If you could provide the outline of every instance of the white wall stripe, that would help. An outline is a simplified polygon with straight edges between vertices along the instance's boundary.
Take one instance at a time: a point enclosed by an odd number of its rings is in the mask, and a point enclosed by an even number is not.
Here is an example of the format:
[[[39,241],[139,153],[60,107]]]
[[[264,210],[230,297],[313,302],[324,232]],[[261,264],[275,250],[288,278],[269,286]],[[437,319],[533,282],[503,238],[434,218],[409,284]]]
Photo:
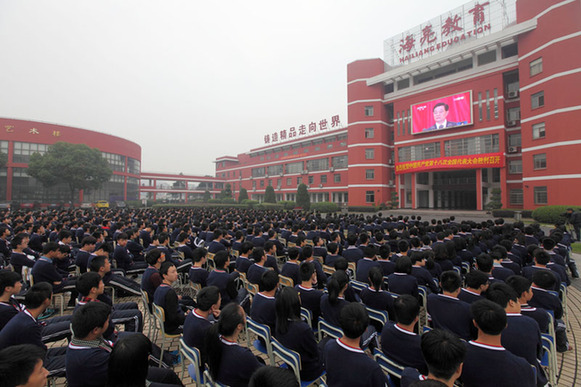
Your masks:
[[[520,88],[520,91],[524,91],[528,89],[532,88],[541,84],[548,81],[565,76],[581,72],[581,68],[577,68],[575,69],[566,71],[559,73],[557,73],[542,79],[536,82],[530,84],[526,86]]]
[[[349,166],[350,168],[355,167],[389,167],[393,168],[394,166],[392,165],[380,163],[377,163],[373,164],[350,164]]]
[[[537,15],[534,19],[538,19],[548,13],[555,9],[568,4],[571,3],[578,1],[579,0],[566,0],[559,3],[555,4]]]
[[[581,110],[581,105],[577,105],[579,106],[574,106],[565,108],[557,109],[547,112],[534,116],[523,119],[521,119],[521,124],[524,123],[532,121],[552,115],[557,114],[569,112],[579,110]]]
[[[352,122],[347,125],[350,126],[359,125],[378,124],[383,124],[389,126],[390,124],[386,122],[379,120],[376,120],[372,121],[362,121]]]
[[[519,58],[519,60],[523,61],[523,60],[552,45],[560,42],[563,41],[574,38],[578,36],[581,36],[581,31],[574,33],[557,38],[554,39],[544,44],[524,55]]]
[[[521,149],[523,153],[525,152],[529,152],[544,149],[559,147],[573,145],[581,145],[581,140],[570,140],[572,141],[568,141],[556,142],[542,145],[531,147]]]
[[[530,181],[554,180],[567,179],[579,179],[581,178],[581,174],[565,174],[561,175],[555,175],[543,176],[527,177],[523,178],[523,182]]]
[[[347,187],[352,188],[378,188],[385,187],[389,188],[390,187],[394,187],[394,185],[384,184],[351,184]]]
[[[384,101],[380,98],[378,99],[373,99],[359,100],[353,101],[348,103],[348,106],[354,104],[359,103],[376,102],[380,102]]]
[[[382,143],[359,143],[355,144],[350,144],[349,143],[348,148],[359,147],[378,146],[381,146],[389,148],[395,148],[393,147],[395,146]]]
[[[365,78],[360,78],[362,79],[356,79],[348,82],[347,85],[348,85],[359,82],[365,82],[369,79]]]
[[[522,180],[507,180],[506,183],[509,184],[521,183],[524,181]]]

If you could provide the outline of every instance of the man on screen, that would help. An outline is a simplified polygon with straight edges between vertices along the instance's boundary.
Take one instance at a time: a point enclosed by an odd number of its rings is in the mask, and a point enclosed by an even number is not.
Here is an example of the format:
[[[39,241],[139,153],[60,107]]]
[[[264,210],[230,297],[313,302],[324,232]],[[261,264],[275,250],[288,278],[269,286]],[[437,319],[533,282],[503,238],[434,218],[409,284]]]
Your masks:
[[[461,123],[447,121],[447,117],[449,112],[449,105],[443,102],[440,102],[435,105],[433,109],[433,113],[435,124],[431,126],[423,131],[429,131],[457,126]]]

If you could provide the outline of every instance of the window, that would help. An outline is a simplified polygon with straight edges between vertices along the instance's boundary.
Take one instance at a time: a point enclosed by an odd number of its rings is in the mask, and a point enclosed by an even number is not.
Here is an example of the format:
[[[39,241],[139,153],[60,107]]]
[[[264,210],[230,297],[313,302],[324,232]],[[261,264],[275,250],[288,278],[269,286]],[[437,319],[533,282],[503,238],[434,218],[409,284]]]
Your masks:
[[[545,138],[545,122],[540,122],[542,123],[533,124],[532,127],[533,139]]]
[[[508,121],[516,121],[520,120],[520,107],[516,107],[514,108],[509,108],[507,114]]]
[[[365,106],[364,110],[365,116],[367,116],[369,117],[374,115],[374,110],[373,106]]]
[[[497,134],[465,138],[444,141],[445,157],[453,156],[470,155],[499,152],[499,135]]]
[[[478,63],[478,66],[481,66],[496,61],[496,50],[492,50],[482,54],[478,55],[477,59]]]
[[[399,90],[407,88],[410,86],[410,78],[407,78],[397,81],[397,89]]]
[[[321,175],[320,178],[320,183],[322,184],[327,183],[327,175]]]
[[[303,162],[297,162],[293,163],[288,163],[285,165],[286,171],[286,173],[301,173],[303,169]]]
[[[521,189],[513,189],[509,190],[509,201],[511,205],[522,205],[523,203],[523,190]]]
[[[128,173],[133,174],[140,174],[140,161],[132,158],[128,158]]]
[[[366,191],[366,203],[374,203],[375,201],[374,191]]]
[[[265,176],[265,168],[263,167],[259,167],[261,168],[252,168],[251,172],[251,176],[254,177],[261,177]]]
[[[344,156],[338,156],[332,157],[331,162],[332,160],[332,166],[337,169],[338,168],[346,168],[348,164],[348,156],[346,155]]]
[[[401,162],[423,160],[427,159],[440,157],[440,142],[433,142],[435,143],[430,143],[419,145],[398,148],[398,161]]]
[[[256,188],[256,181],[253,181],[252,184],[252,189],[255,190]]]
[[[341,175],[339,174],[334,174],[334,182],[336,183],[340,183],[341,181]]]
[[[537,108],[544,106],[544,91],[543,91],[536,93],[531,96],[531,107],[532,109]]]
[[[508,145],[514,147],[520,147],[521,145],[521,134],[519,133],[517,134],[512,134],[508,136]]]
[[[509,169],[509,173],[512,174],[522,174],[522,160],[512,160],[508,162]]]
[[[287,178],[286,181],[286,185],[289,186],[292,184],[292,178]]]
[[[506,58],[518,55],[518,47],[517,43],[513,43],[506,46],[501,47],[501,52],[503,60],[505,58]]]
[[[264,180],[261,180],[260,183],[260,187],[264,187],[265,185]]]
[[[369,160],[374,159],[374,149],[365,149],[365,159]]]
[[[322,158],[324,159],[308,160],[305,168],[309,171],[317,171],[328,170],[329,166],[329,159],[327,158]]]
[[[296,179],[297,183],[297,186],[301,184],[302,182],[302,177],[297,177],[297,181]]]
[[[546,169],[546,154],[544,153],[541,154],[533,155],[533,165],[535,170],[542,169]]]
[[[125,172],[125,156],[103,152],[102,153],[102,157],[106,160],[113,171],[121,172]],[[15,155],[17,154],[16,151],[16,144],[18,143],[15,143]],[[137,174],[134,170],[133,174]],[[33,145],[35,144],[31,144],[29,145]]]
[[[266,171],[269,176],[279,175],[283,173],[283,165],[273,165],[267,167],[267,171]]]
[[[309,185],[314,183],[314,176],[308,176],[308,183]]]
[[[540,73],[543,71],[543,64],[542,57],[541,57],[530,62],[530,75],[531,77]]]
[[[366,172],[366,180],[373,180],[375,178],[374,169],[367,169]]]
[[[374,128],[365,128],[365,137],[366,139],[370,139],[374,138]]]
[[[534,203],[538,205],[543,205],[548,203],[547,187],[546,186],[543,186],[539,187],[534,187]]]

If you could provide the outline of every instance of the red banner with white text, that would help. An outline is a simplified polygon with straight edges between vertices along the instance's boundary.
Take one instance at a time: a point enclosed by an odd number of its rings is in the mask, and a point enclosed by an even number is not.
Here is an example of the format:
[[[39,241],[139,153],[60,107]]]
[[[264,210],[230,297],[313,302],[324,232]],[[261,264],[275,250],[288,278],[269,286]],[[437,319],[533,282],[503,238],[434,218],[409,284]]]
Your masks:
[[[412,172],[463,169],[486,168],[498,168],[504,166],[504,158],[502,153],[491,153],[487,154],[469,155],[461,156],[443,157],[439,158],[397,163],[395,165],[395,173],[400,174]]]

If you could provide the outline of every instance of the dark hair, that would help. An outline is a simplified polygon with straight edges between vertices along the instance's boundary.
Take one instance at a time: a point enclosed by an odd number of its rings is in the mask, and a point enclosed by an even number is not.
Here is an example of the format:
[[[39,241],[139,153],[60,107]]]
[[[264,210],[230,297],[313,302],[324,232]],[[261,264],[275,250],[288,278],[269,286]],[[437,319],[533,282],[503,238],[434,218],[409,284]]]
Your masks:
[[[150,265],[155,265],[161,257],[162,253],[163,252],[159,249],[155,248],[156,249],[153,249],[148,252],[147,253],[145,257],[146,262]]]
[[[14,286],[17,282],[21,281],[21,275],[15,272],[6,270],[0,270],[0,296],[4,294],[6,288],[9,287],[14,287]]]
[[[487,299],[482,299],[471,304],[470,310],[477,325],[485,334],[492,335],[500,335],[506,326],[507,324],[507,318],[504,309],[499,305]]]
[[[127,234],[123,232],[121,233],[119,233],[116,238],[116,241],[123,240],[128,240],[129,238]]]
[[[474,270],[466,274],[465,279],[466,286],[473,289],[477,289],[481,286],[487,284],[489,280],[489,276],[483,272],[479,270]]]
[[[448,111],[449,109],[449,105],[443,102],[439,102],[435,104],[433,108],[433,110],[434,112],[436,108],[441,106],[444,107],[445,111]]]
[[[199,262],[204,258],[207,256],[207,251],[206,249],[202,247],[197,247],[199,248],[194,249],[193,254],[193,261],[195,262]]]
[[[261,247],[255,247],[252,252],[252,257],[255,263],[256,262],[257,263],[261,261],[265,257],[265,253],[263,248]]]
[[[385,244],[379,247],[379,254],[382,259],[388,259],[390,254],[391,254],[391,250],[388,244]]]
[[[397,259],[397,260],[395,264],[395,271],[396,273],[400,273],[411,274],[412,270],[412,264],[410,258],[406,256],[402,256]]]
[[[126,387],[143,386],[145,385],[149,367],[148,359],[152,349],[152,344],[149,338],[141,333],[132,334],[124,336],[116,342],[109,357],[108,374],[108,387]]]
[[[398,250],[401,252],[406,252],[409,248],[409,243],[405,240],[399,240],[397,244]]]
[[[243,243],[242,243],[239,250],[240,254],[245,254],[252,250],[253,250],[254,246],[251,242],[245,242]]]
[[[251,376],[248,387],[299,387],[299,384],[294,374],[291,370],[279,367],[269,366],[265,366],[257,369]]]
[[[225,336],[229,336],[233,334],[239,324],[244,324],[244,316],[242,308],[237,303],[230,303],[221,310],[220,316],[218,322],[214,324],[207,330],[205,338],[204,347],[211,376],[215,379],[218,375],[222,356],[222,344],[220,340],[220,335]]]
[[[214,286],[206,286],[199,291],[196,296],[196,307],[201,310],[205,312],[209,310],[214,305],[219,301],[220,296],[220,292],[218,287]]]
[[[0,351],[0,379],[2,382],[2,386],[14,386],[25,385],[39,362],[43,362],[46,352],[43,348],[37,346],[32,344],[22,344],[8,347]]]
[[[476,261],[477,267],[478,265],[478,270],[488,273],[492,270],[494,262],[493,258],[488,254],[484,253],[482,253],[477,256]]]
[[[337,252],[338,248],[338,247],[337,243],[333,242],[332,242],[327,245],[327,249],[329,253],[334,254]]]
[[[338,303],[338,298],[340,293],[345,287],[349,283],[349,279],[344,270],[338,270],[333,273],[328,282],[327,286],[329,297],[329,302],[332,306]]]
[[[532,282],[527,278],[519,275],[515,275],[511,276],[506,279],[506,283],[513,288],[520,298],[524,292],[527,292],[531,287]]]
[[[300,252],[299,248],[295,247],[292,247],[288,249],[288,252],[289,260],[294,260],[298,257]]]
[[[33,285],[28,291],[25,296],[24,303],[28,309],[34,309],[40,307],[44,301],[51,298],[52,294],[52,285],[46,282],[40,282]]]
[[[221,250],[214,255],[214,262],[216,266],[217,269],[223,269],[225,265],[229,262],[229,256],[227,251],[225,250]]]
[[[81,275],[76,281],[75,287],[82,296],[88,296],[92,288],[98,288],[99,284],[102,280],[101,276],[96,272],[86,272]]]
[[[419,317],[420,307],[418,300],[414,297],[410,295],[404,294],[406,295],[401,295],[396,299],[394,301],[394,305],[395,317],[397,322],[402,324],[407,325],[411,324],[418,315]]]
[[[300,320],[301,303],[297,290],[291,287],[284,287],[277,295],[275,300],[276,320],[276,330],[282,334],[286,334],[288,332],[289,320]]]
[[[91,236],[87,236],[83,238],[81,242],[81,247],[83,247],[89,245],[95,245],[97,241],[96,238],[95,238]]]
[[[265,251],[269,251],[271,250],[273,246],[275,246],[274,242],[269,240],[270,241],[266,241],[264,245],[264,249]]]
[[[517,302],[519,296],[514,289],[507,284],[498,282],[492,284],[489,288],[486,293],[486,298],[494,302],[504,308],[506,308],[510,300]]]
[[[299,267],[299,272],[301,281],[309,281],[312,277],[313,273],[315,272],[315,268],[313,263],[311,262],[302,262]]]
[[[312,246],[308,245],[307,245],[303,247],[301,252],[301,256],[300,260],[304,261],[305,260],[309,258],[313,255],[313,250]]]
[[[453,270],[449,270],[442,273],[440,277],[440,282],[442,290],[448,292],[453,293],[461,287],[462,281],[461,277],[457,272]]]
[[[163,262],[159,270],[159,273],[163,280],[163,276],[167,274],[170,268],[173,266],[175,267],[175,264],[170,261],[165,261],[167,262]]]
[[[93,329],[103,327],[109,319],[111,312],[110,306],[102,302],[88,302],[87,304],[83,305],[75,311],[72,317],[71,322],[72,331],[75,337],[79,339],[83,339],[87,337]]]
[[[536,270],[532,277],[533,283],[543,289],[548,290],[553,290],[557,282],[557,278],[553,272],[549,270]]]
[[[98,255],[100,256],[95,256],[91,261],[89,265],[89,267],[90,271],[94,272],[98,272],[100,268],[105,266],[105,260],[106,260],[110,259],[108,257],[103,255]]]
[[[378,291],[381,290],[382,285],[383,281],[383,273],[380,267],[374,266],[369,270],[368,277],[368,281],[371,286]]]
[[[10,243],[12,249],[16,249],[18,245],[22,244],[22,241],[27,238],[29,238],[29,235],[25,233],[21,232],[23,233],[19,233],[13,237]]]
[[[373,245],[369,245],[364,248],[364,256],[367,258],[373,258],[376,256],[377,252],[377,250],[375,246]]]
[[[334,263],[334,268],[337,270],[341,270],[345,271],[347,270],[349,266],[349,262],[343,257],[339,257],[341,258],[336,259]]]
[[[428,367],[429,372],[436,377],[447,380],[451,378],[465,358],[466,351],[466,347],[458,337],[452,333],[448,331],[440,329],[434,329],[422,335],[421,340],[421,350]]]
[[[352,302],[342,308],[339,317],[340,326],[342,329],[345,336],[351,339],[356,339],[362,336],[362,335],[366,330],[369,324],[369,317],[365,307],[361,304],[356,302]]]
[[[44,245],[43,250],[43,254],[45,255],[51,252],[54,252],[59,250],[59,244],[55,242],[48,242]]]
[[[546,251],[542,249],[538,248],[534,250],[533,254],[535,261],[539,264],[543,265],[547,265],[550,261],[550,254]]]
[[[277,286],[279,282],[279,278],[277,273],[273,270],[266,270],[261,276],[258,283],[259,287],[259,291],[270,291],[274,290]]]

